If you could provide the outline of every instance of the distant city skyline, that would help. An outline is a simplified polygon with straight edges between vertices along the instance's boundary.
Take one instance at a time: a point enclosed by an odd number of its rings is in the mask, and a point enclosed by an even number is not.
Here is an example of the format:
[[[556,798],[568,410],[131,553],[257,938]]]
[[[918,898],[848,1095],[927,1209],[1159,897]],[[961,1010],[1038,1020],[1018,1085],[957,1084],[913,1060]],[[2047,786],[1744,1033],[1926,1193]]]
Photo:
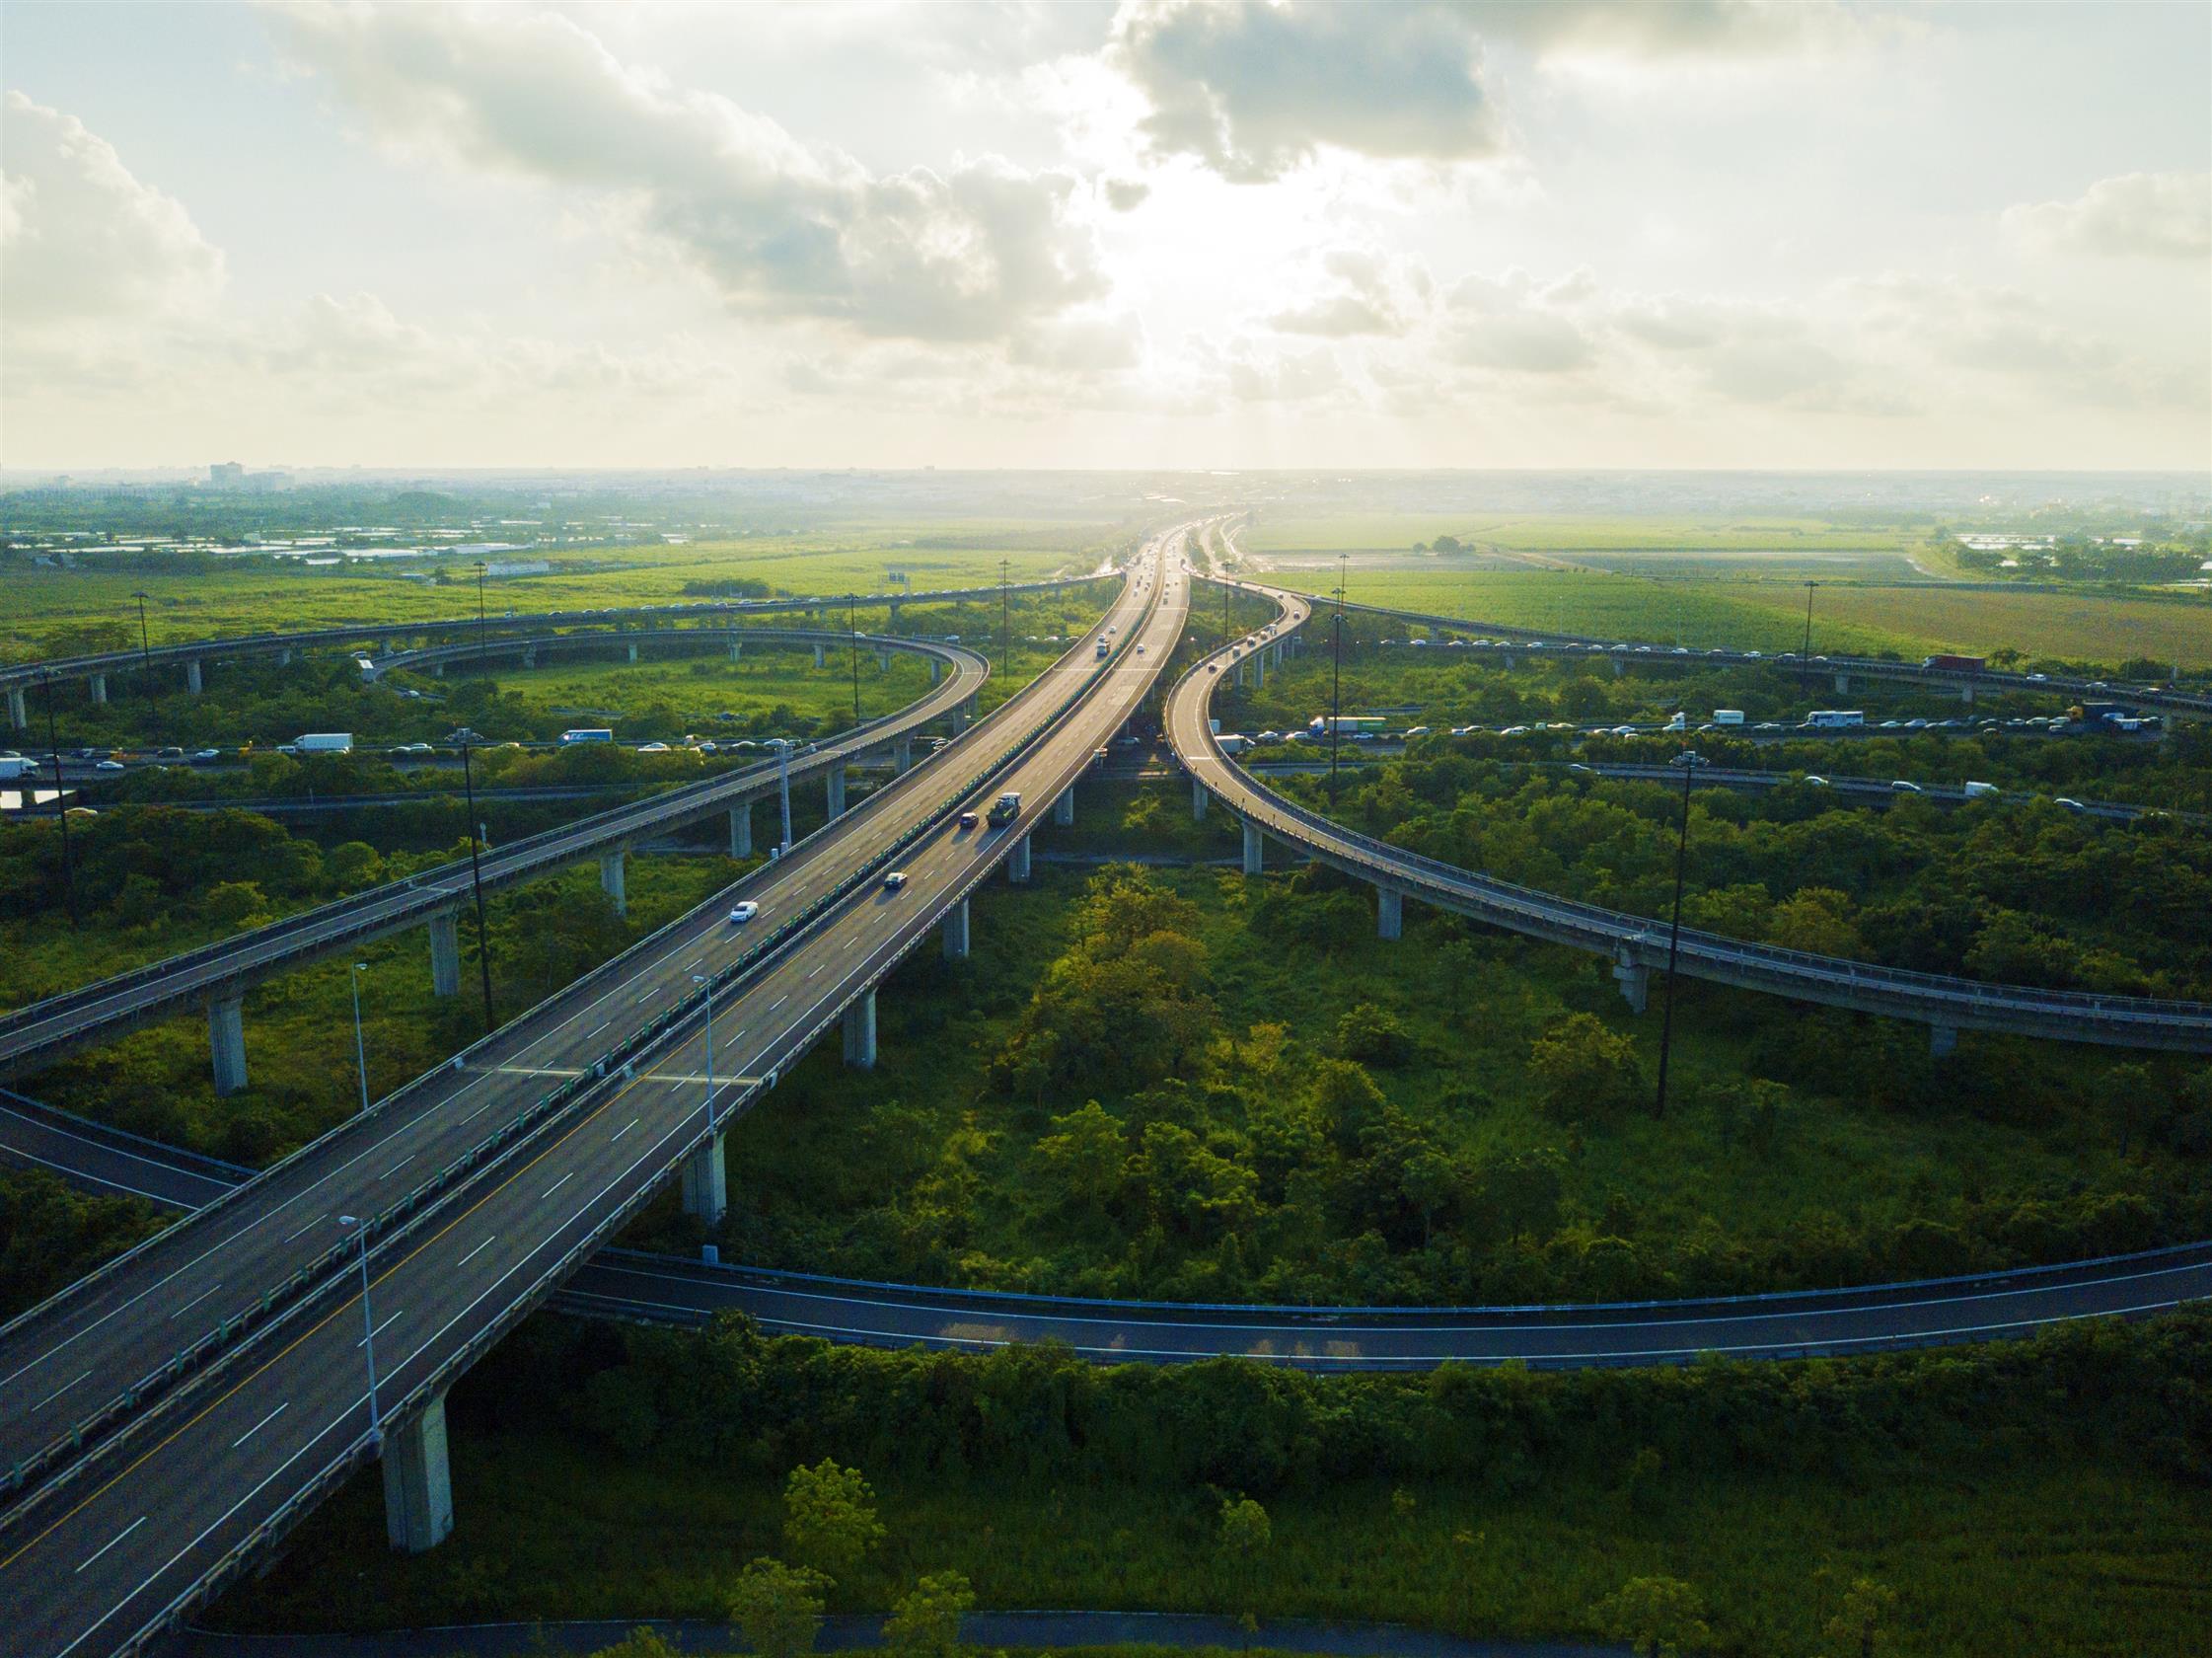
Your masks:
[[[2212,177],[2201,91],[2212,79],[2212,10],[2197,4],[1901,6],[1702,0],[1666,5],[1131,0],[1126,4],[567,5],[10,4],[0,10],[6,92],[0,153],[0,462],[23,470],[395,468],[1471,468],[2199,470],[2212,461]]]

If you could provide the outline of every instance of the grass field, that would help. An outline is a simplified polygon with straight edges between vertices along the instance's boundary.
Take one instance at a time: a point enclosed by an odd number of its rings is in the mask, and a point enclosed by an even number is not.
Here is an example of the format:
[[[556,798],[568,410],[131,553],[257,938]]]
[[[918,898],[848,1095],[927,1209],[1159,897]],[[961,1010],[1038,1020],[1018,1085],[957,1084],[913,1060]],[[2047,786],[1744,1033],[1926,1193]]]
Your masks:
[[[802,596],[890,590],[887,574],[904,570],[916,590],[995,583],[1004,560],[1009,580],[1036,579],[1090,570],[1125,540],[1106,528],[1073,533],[1065,527],[909,525],[855,532],[848,542],[751,540],[725,543],[610,549],[557,554],[551,573],[497,578],[486,585],[490,613],[670,602],[687,597],[685,583],[748,578]],[[444,620],[474,616],[478,600],[467,565],[447,560],[448,584],[406,579],[405,560],[372,566],[313,568],[257,558],[228,563],[211,571],[177,574],[23,567],[9,571],[9,603],[0,619],[0,658],[22,660],[49,653],[48,637],[57,631],[107,624],[128,632],[120,647],[139,641],[136,590],[148,592],[147,629],[153,643],[357,621]]]
[[[1263,513],[1237,540],[1248,552],[1404,550],[1446,533],[1466,543],[1517,552],[1558,552],[1650,549],[1852,550],[1893,551],[1923,537],[1924,529],[1895,526],[1851,526],[1818,519],[1762,514],[1747,517],[1728,516],[1531,514],[1513,515],[1420,511],[1298,515]]]
[[[1673,1468],[1632,1502],[1608,1480],[1563,1476],[1519,1496],[1440,1482],[1355,1482],[1269,1499],[1273,1538],[1247,1570],[1224,1557],[1212,1538],[1217,1495],[1019,1478],[874,1478],[888,1543],[830,1597],[833,1611],[881,1610],[920,1573],[952,1567],[969,1575],[982,1608],[1069,1607],[1395,1620],[1481,1636],[1591,1638],[1590,1607],[1631,1575],[1664,1573],[1699,1587],[1728,1651],[1773,1658],[1827,1658],[1820,1627],[1847,1583],[1868,1574],[1899,1590],[1899,1612],[1878,1650],[1887,1658],[2011,1658],[2026,1651],[2078,1658],[2179,1658],[2201,1652],[2212,1593],[2202,1569],[2212,1525],[2197,1492],[2130,1470],[2025,1454],[2017,1460],[1862,1479]],[[592,1452],[571,1436],[461,1428],[452,1439],[458,1530],[437,1552],[408,1558],[384,1546],[380,1481],[371,1470],[306,1522],[272,1576],[242,1585],[212,1612],[218,1628],[372,1630],[472,1620],[723,1616],[723,1592],[743,1560],[779,1550],[779,1479],[747,1468]]]

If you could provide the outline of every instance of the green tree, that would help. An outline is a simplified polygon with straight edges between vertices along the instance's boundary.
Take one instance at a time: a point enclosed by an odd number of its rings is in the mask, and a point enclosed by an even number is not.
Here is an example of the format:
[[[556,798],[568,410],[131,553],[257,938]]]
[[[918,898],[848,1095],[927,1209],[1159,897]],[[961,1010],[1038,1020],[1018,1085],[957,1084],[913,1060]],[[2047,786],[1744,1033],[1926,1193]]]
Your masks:
[[[1591,1617],[1605,1636],[1627,1641],[1641,1658],[1671,1658],[1707,1645],[1712,1637],[1701,1596],[1693,1586],[1675,1578],[1656,1575],[1629,1579],[1622,1588],[1591,1608]]]
[[[846,1575],[888,1535],[878,1519],[872,1490],[860,1472],[825,1458],[818,1466],[794,1468],[786,1479],[784,1537],[794,1555],[834,1579]]]
[[[1632,1038],[1612,1031],[1591,1014],[1576,1013],[1548,1030],[1531,1045],[1529,1068],[1540,1087],[1543,1109],[1563,1120],[1584,1120],[1613,1115],[1642,1099],[1646,1089]]]
[[[1249,1597],[1257,1572],[1259,1559],[1267,1550],[1272,1541],[1272,1524],[1266,1509],[1257,1501],[1247,1496],[1225,1497],[1219,1510],[1218,1539],[1221,1553],[1237,1576],[1240,1591]]]
[[[1410,1050],[1411,1044],[1403,1024],[1392,1013],[1373,1004],[1363,1002],[1352,1007],[1339,1017],[1336,1029],[1337,1049],[1345,1059],[1364,1064],[1388,1066],[1401,1062]]]
[[[1878,1638],[1885,1627],[1898,1598],[1895,1590],[1870,1577],[1860,1577],[1846,1591],[1839,1612],[1827,1620],[1824,1633],[1837,1658],[1876,1658]]]
[[[1095,1214],[1103,1211],[1121,1187],[1128,1153],[1121,1123],[1092,1099],[1074,1112],[1052,1119],[1054,1133],[1037,1142],[1035,1153],[1056,1202],[1066,1208]]]
[[[827,1579],[817,1571],[764,1556],[756,1558],[742,1571],[727,1598],[728,1617],[757,1658],[790,1658],[811,1650],[820,1628]]]
[[[951,1658],[961,1650],[959,1639],[961,1620],[977,1601],[967,1577],[954,1569],[922,1576],[913,1590],[896,1601],[881,1629],[885,1650],[915,1658]]]

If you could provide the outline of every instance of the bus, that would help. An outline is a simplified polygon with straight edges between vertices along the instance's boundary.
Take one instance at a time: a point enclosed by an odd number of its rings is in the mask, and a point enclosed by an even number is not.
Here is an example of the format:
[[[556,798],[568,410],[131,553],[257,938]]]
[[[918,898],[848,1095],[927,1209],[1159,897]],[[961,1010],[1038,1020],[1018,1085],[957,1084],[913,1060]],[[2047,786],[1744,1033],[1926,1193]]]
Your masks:
[[[572,728],[561,733],[558,741],[563,747],[591,743],[613,743],[614,734],[611,728]]]

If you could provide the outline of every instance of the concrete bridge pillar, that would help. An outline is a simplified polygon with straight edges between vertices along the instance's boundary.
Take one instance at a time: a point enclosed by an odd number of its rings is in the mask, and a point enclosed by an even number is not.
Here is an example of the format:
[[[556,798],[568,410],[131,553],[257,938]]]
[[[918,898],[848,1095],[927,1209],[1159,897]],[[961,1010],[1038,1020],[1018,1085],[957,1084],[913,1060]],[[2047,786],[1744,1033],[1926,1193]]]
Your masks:
[[[970,900],[964,898],[947,912],[942,925],[943,957],[947,962],[968,960],[971,952],[971,923]]]
[[[1511,652],[1500,657],[1504,667],[1509,672],[1514,671],[1516,664],[1515,658]]]
[[[824,644],[818,641],[813,644],[814,665],[818,670],[826,666],[826,648]]]
[[[638,659],[638,644],[634,641],[630,641],[627,645],[627,662],[634,664]]]
[[[193,694],[201,694],[203,687],[201,664],[198,659],[188,659],[185,663],[187,690]]]
[[[847,807],[847,770],[841,762],[828,768],[825,774],[827,790],[827,817],[833,821],[845,814]]]
[[[7,692],[8,713],[12,728],[20,730],[28,728],[29,722],[26,692],[22,687],[10,686]]]
[[[91,702],[97,705],[105,705],[109,702],[107,678],[106,674],[95,674],[90,677]]]
[[[207,1005],[215,1093],[226,1096],[245,1090],[248,1082],[246,1057],[243,1040],[243,993],[212,997]]]
[[[526,669],[534,669],[537,664],[538,652],[536,646],[526,647],[523,653],[523,664]]]
[[[733,640],[729,644],[729,660],[734,663],[741,661],[742,657],[742,641]]]
[[[694,1216],[711,1226],[719,1223],[727,1209],[724,1150],[725,1135],[717,1131],[710,1140],[687,1156],[682,1163],[682,1200],[684,1213]]]
[[[1024,834],[1015,843],[1009,854],[1007,865],[1009,880],[1015,883],[1026,883],[1031,878],[1031,849],[1029,836]]]
[[[1613,656],[1609,658],[1612,671],[1615,677],[1620,677],[1624,675],[1626,666],[1624,659],[1618,656]]]
[[[891,631],[896,631],[900,620],[902,601],[894,599],[889,602],[888,606],[890,627]]]
[[[441,679],[445,677],[446,665],[443,661],[433,664],[431,669],[432,675]]]
[[[729,809],[729,855],[734,859],[750,858],[753,854],[752,823],[752,803],[748,801]]]
[[[420,1553],[434,1547],[452,1534],[454,1519],[444,1394],[440,1394],[403,1427],[387,1431],[382,1450],[388,1537],[394,1551]]]
[[[1648,1006],[1651,971],[1649,966],[1625,956],[1617,959],[1613,969],[1613,974],[1627,1003],[1636,1014],[1643,1014]]]
[[[896,740],[893,746],[893,757],[894,775],[902,775],[911,769],[914,763],[912,740],[911,736],[902,736]]]
[[[1203,821],[1207,814],[1210,794],[1202,783],[1195,777],[1191,780],[1192,793],[1192,809],[1194,821]]]
[[[616,914],[627,917],[626,869],[626,849],[617,848],[599,856],[601,885],[612,899]]]
[[[1074,821],[1074,787],[1071,783],[1055,800],[1053,808],[1053,823],[1058,826],[1071,826]]]
[[[943,663],[941,658],[931,655],[928,660],[930,683],[933,688],[940,682],[943,670]]]
[[[1970,681],[1962,684],[1959,688],[1959,699],[1962,704],[1970,706],[1974,703],[1974,685]]]
[[[848,1007],[843,1018],[843,1058],[848,1067],[863,1070],[873,1070],[877,1058],[876,993],[872,988]]]
[[[1264,689],[1266,681],[1268,664],[1266,651],[1262,650],[1253,654],[1250,659],[1254,680],[1255,689]]]
[[[289,646],[279,649],[278,658],[278,667],[288,667],[292,662],[294,652]]]
[[[1933,1057],[1940,1058],[1949,1057],[1956,1050],[1957,1032],[1954,1027],[1936,1025],[1930,1029],[1930,1050]]]
[[[442,998],[458,995],[460,986],[460,953],[458,928],[458,911],[450,909],[432,914],[428,920],[433,987],[434,994]]]
[[[965,701],[962,707],[964,715],[971,719],[975,718],[978,713],[978,698],[977,694],[971,694]]]
[[[1262,834],[1257,825],[1247,821],[1242,824],[1242,872],[1247,875],[1257,875],[1263,871],[1264,862]]]
[[[892,666],[891,653],[887,650],[879,650],[877,656],[880,672],[887,675],[891,672]]]
[[[1398,891],[1387,887],[1377,887],[1377,915],[1378,937],[1386,941],[1397,941],[1402,935],[1403,894]]]
[[[1834,691],[1839,698],[1848,696],[1850,691],[1850,678],[1847,673],[1839,672],[1834,675]]]

